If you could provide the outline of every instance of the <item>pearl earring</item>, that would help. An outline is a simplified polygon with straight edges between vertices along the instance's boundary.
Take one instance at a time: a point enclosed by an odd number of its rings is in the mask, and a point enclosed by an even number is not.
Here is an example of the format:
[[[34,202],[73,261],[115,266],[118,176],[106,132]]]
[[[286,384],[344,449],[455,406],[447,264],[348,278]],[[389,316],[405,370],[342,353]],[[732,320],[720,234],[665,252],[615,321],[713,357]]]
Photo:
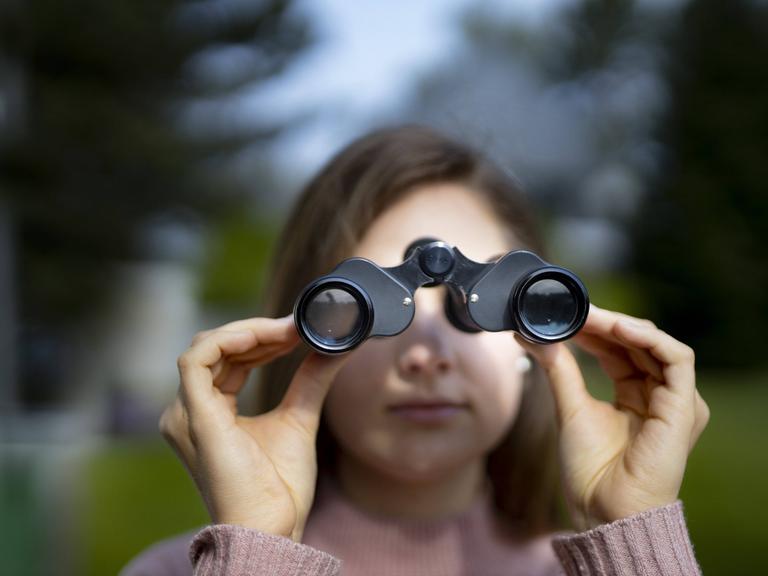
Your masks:
[[[532,367],[532,363],[528,355],[523,355],[518,357],[516,361],[516,367],[519,373],[524,373],[530,371]]]

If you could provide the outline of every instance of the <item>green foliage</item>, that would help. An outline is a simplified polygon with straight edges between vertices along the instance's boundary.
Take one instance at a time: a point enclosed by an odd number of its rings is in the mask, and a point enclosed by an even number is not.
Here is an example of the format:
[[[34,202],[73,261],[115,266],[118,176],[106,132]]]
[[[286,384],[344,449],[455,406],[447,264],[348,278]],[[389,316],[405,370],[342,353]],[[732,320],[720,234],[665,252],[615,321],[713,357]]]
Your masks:
[[[613,310],[640,317],[647,317],[647,306],[642,293],[638,291],[636,281],[630,274],[593,274],[589,275],[582,275],[582,279],[587,287],[591,302],[602,308]]]
[[[760,572],[762,547],[768,540],[768,526],[763,515],[768,508],[765,481],[768,476],[768,460],[765,456],[765,442],[768,435],[765,420],[765,408],[768,404],[768,375],[761,373],[723,373],[705,374],[699,378],[698,388],[711,410],[710,423],[689,458],[686,476],[681,492],[692,540],[704,574],[710,575],[749,576]]]
[[[254,86],[281,71],[310,40],[305,23],[289,12],[289,1],[275,0],[247,5],[231,2],[183,2],[179,0],[139,0],[127,2],[33,0],[29,2],[0,0],[0,62],[17,74],[21,99],[17,110],[9,110],[8,123],[16,128],[0,135],[0,194],[9,199],[20,269],[18,294],[22,295],[22,322],[67,325],[75,322],[104,292],[105,272],[111,260],[144,257],[140,235],[146,221],[158,213],[189,214],[204,218],[245,202],[246,186],[209,167],[246,145],[253,147],[272,137],[280,127],[266,119],[260,125],[215,122],[224,107],[222,98],[245,85]],[[223,77],[211,74],[204,61],[227,50],[249,55],[246,62]],[[210,106],[200,109],[190,116],[188,106],[193,103]],[[194,120],[194,130],[183,118]]]
[[[279,231],[279,223],[275,220],[254,219],[240,213],[229,217],[217,223],[213,229],[202,271],[203,284],[201,291],[201,300],[207,305],[217,307],[235,307],[255,311],[255,307],[261,302],[269,268],[270,257]]]
[[[671,106],[658,136],[666,148],[667,162],[634,226],[635,266],[640,276],[640,285],[652,307],[650,314],[670,331],[696,349],[700,365],[741,367],[767,365],[760,329],[768,319],[768,299],[764,296],[768,279],[768,236],[764,233],[768,215],[768,151],[766,136],[768,129],[768,75],[768,5],[742,0],[727,2],[700,0],[690,3],[671,42],[667,72]]]
[[[284,126],[267,118],[249,123],[233,119],[238,109],[231,102],[241,88],[252,89],[281,71],[310,41],[307,24],[292,11],[287,0],[247,3],[231,1],[132,0],[128,2],[30,0],[0,0],[0,181],[0,210],[10,212],[10,249],[18,265],[12,272],[19,327],[19,348],[28,353],[19,359],[19,399],[29,405],[53,404],[60,400],[61,390],[71,388],[66,365],[42,362],[33,355],[49,349],[66,358],[75,333],[111,294],[113,262],[160,256],[147,239],[147,229],[156,221],[203,223],[255,203],[252,187],[227,170],[227,160],[247,146],[251,158]]]
[[[764,415],[768,400],[768,374],[764,372],[699,372],[696,385],[711,411],[710,422],[690,455],[680,496],[683,502],[688,526],[696,555],[704,574],[711,576],[750,576],[759,572],[757,567],[762,565],[762,546],[768,539],[768,527],[763,516],[768,507],[768,497],[765,490],[765,479],[768,475],[768,460],[764,455],[768,428]],[[579,351],[579,360],[591,393],[600,400],[613,401],[613,385],[591,357]]]
[[[10,453],[0,453],[0,555],[3,559],[3,573],[18,575],[38,575],[43,573],[43,559],[39,554],[40,536],[46,533],[45,508],[37,492],[36,477],[38,471],[30,458],[17,456]]]
[[[761,513],[768,508],[764,480],[768,475],[768,460],[763,456],[765,439],[768,434],[764,414],[768,399],[767,375],[763,373],[731,373],[699,374],[698,388],[712,410],[710,423],[690,457],[681,495],[697,557],[706,575],[748,576],[754,574],[761,561],[762,543],[768,540],[768,528]],[[95,454],[84,469],[81,493],[78,555],[81,559],[80,574],[113,574],[132,557],[158,540],[200,527],[209,520],[192,482],[169,448],[158,442],[111,443]],[[611,384],[593,361],[586,358],[580,360],[592,393],[603,400],[612,398]],[[34,538],[32,532],[21,530],[15,540],[21,550],[31,550],[32,544],[24,538]]]
[[[211,521],[192,481],[169,447],[158,441],[113,443],[92,455],[82,474],[81,492],[77,495],[81,507],[78,524],[75,528],[80,536],[76,553],[79,566],[75,573],[89,575],[115,574],[132,558],[146,548],[160,540],[201,527]]]

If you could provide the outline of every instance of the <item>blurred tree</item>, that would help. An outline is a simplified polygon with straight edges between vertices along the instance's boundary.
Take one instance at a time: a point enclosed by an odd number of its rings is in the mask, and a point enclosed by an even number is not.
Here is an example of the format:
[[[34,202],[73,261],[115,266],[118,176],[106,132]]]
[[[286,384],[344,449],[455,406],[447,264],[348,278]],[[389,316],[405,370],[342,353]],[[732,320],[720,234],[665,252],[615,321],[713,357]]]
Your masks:
[[[14,269],[20,303],[19,324],[40,346],[26,346],[35,357],[22,364],[48,363],[63,354],[50,349],[51,342],[66,343],[68,332],[107,290],[109,262],[145,256],[139,233],[157,213],[207,218],[221,210],[231,213],[246,192],[241,183],[216,169],[222,160],[245,146],[256,146],[274,136],[281,127],[265,117],[248,123],[238,118],[237,95],[276,75],[310,42],[307,24],[290,10],[289,0],[233,1],[136,0],[129,2],[30,0],[0,0],[0,204],[10,213],[17,264]],[[29,404],[51,402],[55,387],[49,383],[25,388],[40,391],[41,397],[25,398]],[[23,380],[42,378],[42,374],[21,374]]]
[[[694,0],[686,7],[679,25],[671,37],[666,72],[670,93],[670,106],[658,134],[666,149],[665,167],[654,182],[634,225],[635,263],[642,275],[641,288],[647,293],[652,315],[663,328],[695,347],[699,365],[743,368],[768,365],[763,336],[768,316],[768,237],[765,232],[768,219],[768,66],[768,4],[745,0]]]
[[[410,111],[415,120],[427,122],[478,145],[517,173],[537,207],[553,259],[574,267],[584,276],[597,303],[632,313],[641,313],[643,299],[625,262],[631,247],[626,225],[645,189],[643,176],[656,168],[652,130],[666,100],[658,69],[660,57],[657,40],[674,19],[675,12],[666,5],[639,3],[632,0],[586,0],[563,4],[536,23],[500,16],[497,8],[472,6],[463,17],[464,44],[443,67],[427,75],[421,82]]]
[[[650,316],[666,330],[697,348],[701,366],[754,366],[768,363],[756,328],[768,320],[768,302],[763,294],[768,281],[768,241],[761,233],[768,218],[768,106],[768,71],[764,64],[768,51],[768,7],[765,2],[697,0],[689,3],[645,3],[632,0],[585,0],[565,5],[543,24],[521,24],[480,8],[470,9],[463,21],[466,43],[447,65],[431,73],[420,83],[411,117],[475,140],[520,174],[554,238],[572,252],[587,256],[578,265],[585,271],[592,260],[596,273],[587,278],[599,303],[618,303],[624,311]],[[617,278],[624,279],[619,297],[615,295]],[[589,236],[602,228],[611,234]],[[573,254],[557,253],[568,260]]]

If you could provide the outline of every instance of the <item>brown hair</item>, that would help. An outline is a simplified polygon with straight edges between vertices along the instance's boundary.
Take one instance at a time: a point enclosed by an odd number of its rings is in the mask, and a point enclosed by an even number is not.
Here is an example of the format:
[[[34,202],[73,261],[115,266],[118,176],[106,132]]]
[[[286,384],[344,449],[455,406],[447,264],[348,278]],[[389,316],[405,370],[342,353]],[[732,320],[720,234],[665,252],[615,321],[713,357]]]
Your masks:
[[[305,187],[285,225],[274,257],[265,313],[273,318],[291,313],[294,302],[303,287],[316,277],[328,272],[342,259],[349,256],[377,216],[399,199],[418,186],[441,182],[461,183],[485,198],[500,221],[507,226],[519,245],[546,257],[531,211],[515,180],[474,150],[425,127],[410,125],[376,131],[353,142],[337,154]],[[553,399],[541,370],[534,362],[534,369],[527,374],[519,414],[505,439],[492,451],[487,460],[487,469],[500,517],[528,537],[560,528],[556,460],[556,437]],[[262,368],[256,401],[261,410],[270,410],[279,403],[307,349],[303,346],[287,356]],[[318,477],[334,472],[335,445],[322,417],[318,437]]]

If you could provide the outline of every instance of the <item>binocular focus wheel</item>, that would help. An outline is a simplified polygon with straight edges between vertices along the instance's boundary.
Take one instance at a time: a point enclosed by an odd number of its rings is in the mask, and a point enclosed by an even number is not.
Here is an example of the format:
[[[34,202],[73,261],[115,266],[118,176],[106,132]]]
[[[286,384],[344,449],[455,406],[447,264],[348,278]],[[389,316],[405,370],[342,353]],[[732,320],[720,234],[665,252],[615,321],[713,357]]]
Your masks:
[[[373,321],[373,306],[367,293],[355,283],[347,279],[339,277],[322,279],[308,286],[298,301],[294,313],[297,327],[301,336],[309,345],[326,353],[341,353],[349,351],[361,343],[368,337]]]

